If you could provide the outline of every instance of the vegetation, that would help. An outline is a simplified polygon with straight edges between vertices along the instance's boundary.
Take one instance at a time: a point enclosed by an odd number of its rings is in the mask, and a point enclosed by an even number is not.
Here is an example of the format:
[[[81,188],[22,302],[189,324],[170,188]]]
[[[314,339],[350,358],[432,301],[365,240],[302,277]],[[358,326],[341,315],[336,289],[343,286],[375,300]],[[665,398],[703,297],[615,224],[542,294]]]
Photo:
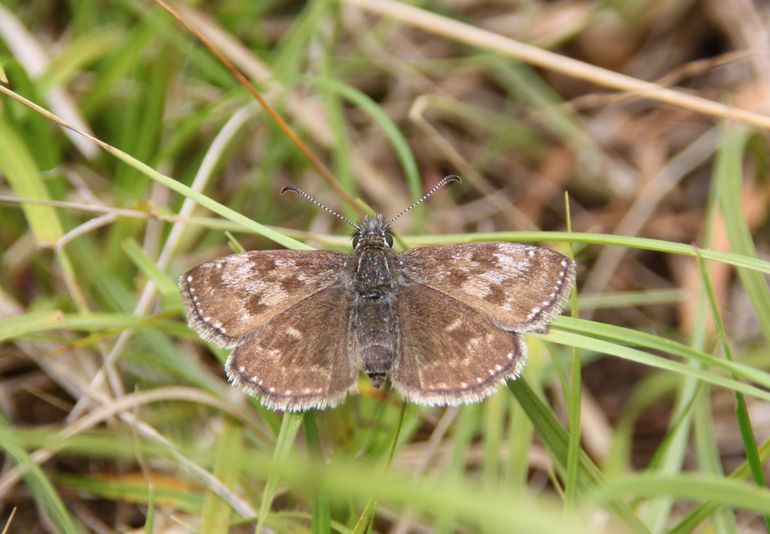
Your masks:
[[[768,100],[765,7],[748,2],[545,2],[423,2],[413,5],[385,0],[174,3],[175,17],[157,2],[5,0],[0,12],[0,446],[6,457],[0,477],[0,523],[7,532],[254,532],[565,532],[754,532],[770,530],[767,457],[770,452],[770,305],[768,247]],[[185,324],[175,279],[190,267],[236,250],[307,246],[350,250],[349,227],[296,197],[278,193],[293,183],[353,220],[370,208],[393,215],[451,172],[464,177],[397,222],[398,247],[486,240],[539,242],[576,257],[579,290],[548,334],[528,336],[530,358],[524,375],[479,405],[442,409],[405,405],[394,392],[376,390],[362,377],[358,394],[336,409],[302,415],[273,413],[228,385],[222,367],[227,354],[199,339]],[[226,67],[229,60],[287,124],[281,127]],[[219,58],[198,38],[199,31],[223,57]]]

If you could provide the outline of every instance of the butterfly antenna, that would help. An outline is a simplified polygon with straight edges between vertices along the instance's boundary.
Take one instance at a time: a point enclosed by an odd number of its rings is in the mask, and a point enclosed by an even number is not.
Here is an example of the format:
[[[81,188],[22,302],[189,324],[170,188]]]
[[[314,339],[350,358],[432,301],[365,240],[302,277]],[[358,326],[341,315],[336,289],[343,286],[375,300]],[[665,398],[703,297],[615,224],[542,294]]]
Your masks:
[[[296,186],[285,186],[281,191],[282,194],[288,191],[293,192],[330,214],[345,222],[351,226],[357,229],[360,227],[341,214],[329,208]]]
[[[456,175],[448,175],[441,179],[437,184],[411,205],[404,209],[386,223],[386,227],[388,227],[394,223],[398,219],[405,214],[423,202],[440,189],[451,182],[462,182],[460,176]]]

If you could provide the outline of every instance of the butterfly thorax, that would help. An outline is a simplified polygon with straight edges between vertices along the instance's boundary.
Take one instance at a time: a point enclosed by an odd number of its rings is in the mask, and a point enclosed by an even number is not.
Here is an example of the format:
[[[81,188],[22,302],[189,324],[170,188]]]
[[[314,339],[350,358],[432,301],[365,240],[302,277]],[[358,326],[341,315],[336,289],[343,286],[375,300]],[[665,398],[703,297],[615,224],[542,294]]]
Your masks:
[[[381,216],[375,217],[366,216],[358,226],[353,240],[355,249],[353,268],[353,298],[351,318],[351,328],[356,334],[356,339],[365,370],[375,387],[379,387],[390,369],[398,347],[398,331],[396,307],[396,272],[394,272],[394,258],[391,248],[393,241]]]
[[[391,251],[393,240],[380,214],[375,217],[365,216],[359,225],[353,239],[355,251],[355,260],[353,280],[353,288],[356,294],[362,298],[376,300],[385,299],[391,296],[395,286],[394,275],[392,268],[393,255]]]

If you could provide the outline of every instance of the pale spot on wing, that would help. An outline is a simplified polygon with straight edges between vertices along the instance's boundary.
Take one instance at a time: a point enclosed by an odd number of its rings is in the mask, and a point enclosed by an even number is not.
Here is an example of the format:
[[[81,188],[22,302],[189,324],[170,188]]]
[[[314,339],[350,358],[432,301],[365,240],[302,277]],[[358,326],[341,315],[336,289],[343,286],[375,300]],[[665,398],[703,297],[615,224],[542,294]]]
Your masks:
[[[475,296],[478,298],[483,298],[487,296],[491,293],[491,289],[489,285],[481,280],[481,276],[474,278],[470,278],[461,284],[461,289],[467,293]]]
[[[288,294],[276,284],[268,284],[260,283],[259,291],[261,292],[259,303],[265,306],[270,307],[280,303],[288,298]]]
[[[297,329],[291,326],[288,326],[286,330],[287,335],[293,338],[298,340],[302,339],[303,336],[301,332]]]
[[[474,337],[469,340],[467,344],[467,348],[469,351],[473,351],[477,350],[480,346],[482,340],[478,337]]]
[[[445,332],[449,333],[455,330],[460,327],[462,323],[461,319],[457,318],[445,327]]]
[[[267,349],[261,345],[256,347],[257,351],[261,352],[264,351],[264,357],[274,360],[278,360],[281,355],[281,351],[277,349]]]
[[[492,255],[496,258],[497,268],[501,270],[506,277],[517,276],[531,268],[531,262],[526,258],[522,258],[517,255],[513,255],[509,253],[496,253]]]
[[[283,269],[287,269],[291,268],[296,267],[296,263],[293,259],[289,258],[277,258],[275,261],[276,268]]]

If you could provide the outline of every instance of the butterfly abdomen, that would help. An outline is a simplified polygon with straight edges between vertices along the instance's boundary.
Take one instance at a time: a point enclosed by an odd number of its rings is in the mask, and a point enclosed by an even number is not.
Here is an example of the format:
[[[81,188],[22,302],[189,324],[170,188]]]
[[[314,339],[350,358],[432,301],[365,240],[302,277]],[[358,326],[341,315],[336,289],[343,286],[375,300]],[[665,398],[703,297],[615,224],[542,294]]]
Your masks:
[[[391,297],[379,298],[370,298],[359,294],[354,300],[352,314],[353,328],[357,339],[364,370],[370,378],[375,387],[380,387],[392,365],[396,352],[398,331],[396,314],[395,299]]]

